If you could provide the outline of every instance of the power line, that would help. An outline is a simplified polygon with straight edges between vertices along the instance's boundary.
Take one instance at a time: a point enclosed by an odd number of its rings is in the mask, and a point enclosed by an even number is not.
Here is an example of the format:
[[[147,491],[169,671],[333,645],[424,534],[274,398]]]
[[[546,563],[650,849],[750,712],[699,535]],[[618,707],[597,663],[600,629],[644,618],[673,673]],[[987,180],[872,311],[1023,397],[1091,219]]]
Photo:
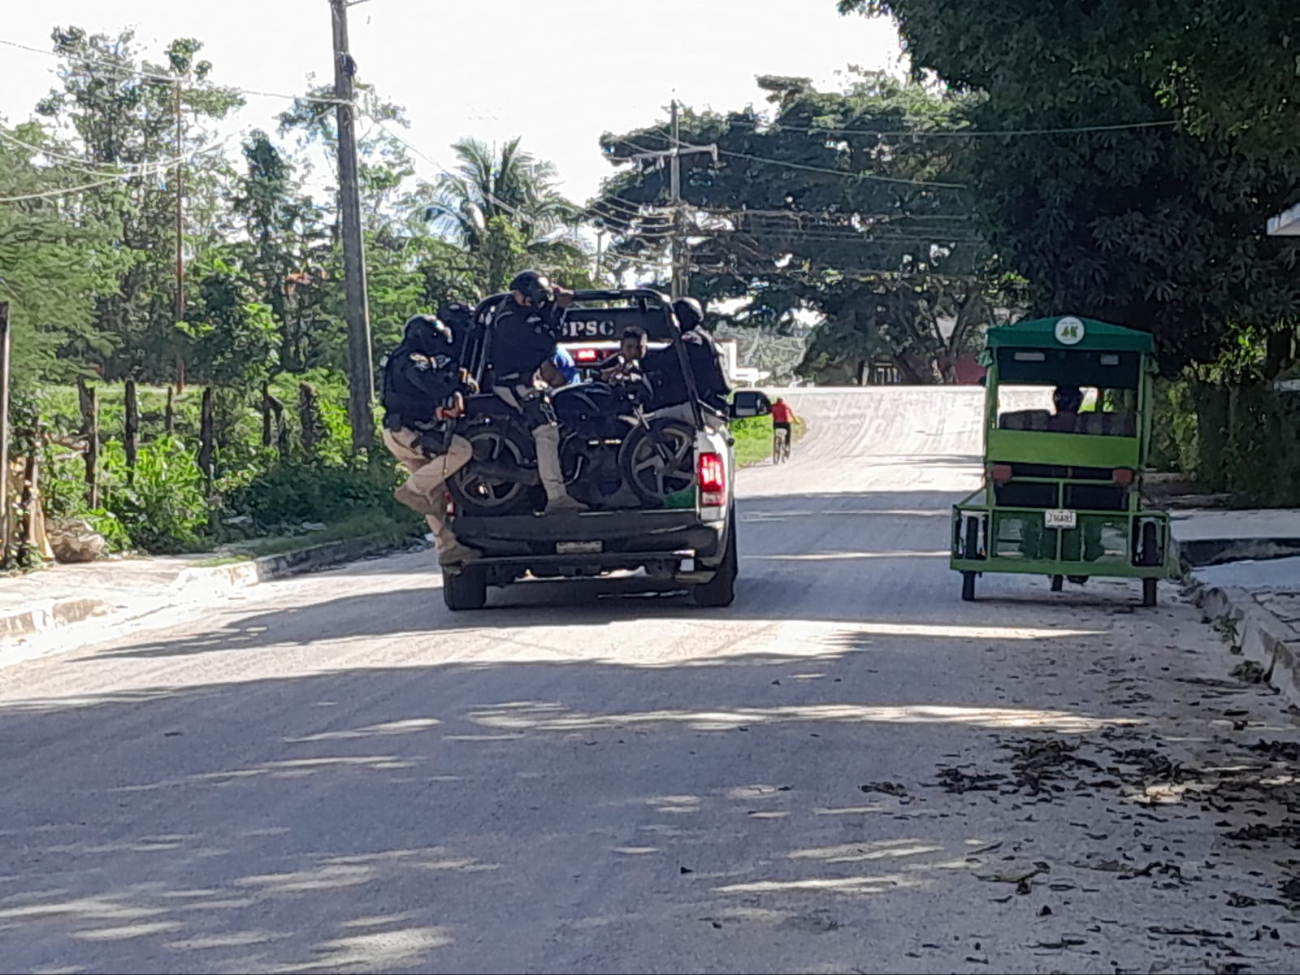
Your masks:
[[[0,204],[8,204],[45,199],[77,193],[118,181],[122,177],[115,175],[97,181],[77,186],[11,197],[0,197]]]
[[[1136,130],[1174,126],[1178,124],[1176,120],[1163,120],[1079,126],[990,130],[968,129],[935,129],[880,131],[852,127],[792,126],[784,124],[778,120],[768,122],[761,120],[739,119],[726,119],[727,126],[742,126],[756,129],[761,125],[782,132],[793,132],[811,134],[837,134],[870,136],[884,138],[923,137],[1004,137],[1079,134],[1114,131]]]
[[[98,175],[127,178],[149,175],[169,169],[180,163],[191,161],[194,157],[224,146],[233,136],[228,135],[182,155],[141,163],[121,163],[115,167],[91,165],[83,158],[59,152],[21,140],[0,129],[0,138],[17,146],[50,158],[75,164],[75,168],[89,175]]]
[[[785,161],[726,150],[719,150],[722,155],[785,168],[860,180],[925,187],[956,189],[965,189],[967,184],[963,184],[896,177],[889,177],[872,174],[850,172]]]
[[[847,234],[788,233],[755,233],[747,231],[688,231],[685,236],[690,237],[721,239],[720,234],[732,234],[751,237],[782,240],[788,240],[792,243],[802,242],[851,243],[882,246],[897,243],[927,243],[938,247],[986,244],[984,239],[972,237],[950,238],[937,235],[925,236],[895,235],[881,237]]]
[[[722,155],[785,168],[860,180],[925,187],[957,189],[965,189],[967,184],[963,184],[883,176],[861,172],[851,172],[786,161],[722,149],[718,149],[719,154]],[[624,139],[618,141],[642,152],[653,152],[628,140]],[[674,141],[671,136],[665,133],[663,137],[670,142]],[[661,131],[663,127],[658,127],[655,131]]]
[[[388,127],[387,122],[377,116],[370,113],[366,113],[382,130],[436,169],[442,174],[450,178],[458,178],[439,163],[408,140]],[[485,199],[515,216],[521,216],[520,211],[515,207],[492,194],[485,192]]]
[[[618,214],[603,214],[589,207],[576,207],[574,212],[580,215],[587,215],[605,221],[625,233],[648,237],[666,236],[672,233],[670,229],[662,232],[655,228],[634,232],[629,217]],[[450,178],[459,178],[418,147],[398,133],[389,128],[384,120],[371,115],[370,117],[389,135],[436,169],[440,173]],[[485,193],[485,199],[516,217],[525,217],[519,209],[490,193]],[[642,219],[648,215],[639,211],[630,215]],[[592,206],[609,202],[601,200]],[[630,209],[631,204],[623,204]]]
[[[66,51],[52,51],[0,37],[0,44],[24,51],[58,59],[78,61],[84,64],[105,67],[125,76],[164,81],[175,86],[180,80],[179,76],[135,68],[115,62]],[[231,90],[241,94],[334,105],[347,104],[336,98],[301,94],[291,94],[247,88],[235,85],[192,84],[182,86],[188,90],[204,91]]]
[[[725,216],[763,216],[786,217],[797,219],[816,217],[826,211],[751,208],[743,207],[732,208],[722,207],[705,207],[701,206],[692,208],[705,214]],[[863,219],[975,219],[976,214],[915,214],[897,211],[884,213],[861,213],[853,211],[853,215]]]

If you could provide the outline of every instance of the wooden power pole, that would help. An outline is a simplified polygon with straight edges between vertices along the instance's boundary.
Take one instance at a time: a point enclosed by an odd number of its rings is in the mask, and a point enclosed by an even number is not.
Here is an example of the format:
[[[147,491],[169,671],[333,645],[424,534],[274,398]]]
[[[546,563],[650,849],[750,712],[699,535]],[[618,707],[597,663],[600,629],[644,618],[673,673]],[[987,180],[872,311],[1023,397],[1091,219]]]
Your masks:
[[[354,453],[360,453],[372,447],[374,434],[373,401],[374,383],[359,190],[354,98],[354,77],[356,65],[349,52],[347,16],[348,0],[330,0],[333,31],[335,90],[337,105],[339,191],[346,299],[345,310],[348,328],[349,372],[349,415]]]
[[[0,301],[0,564],[7,558],[9,535],[9,510],[8,487],[9,463],[8,450],[10,437],[9,424],[9,381],[10,377],[9,360],[10,347],[9,306],[8,301]]]
[[[681,156],[703,153],[711,155],[716,163],[718,156],[717,144],[701,145],[684,144],[679,137],[679,109],[675,98],[671,104],[671,147],[666,150],[636,153],[629,158],[639,163],[651,162],[661,166],[664,159],[668,159],[670,180],[669,193],[673,224],[671,239],[671,298],[685,297],[688,289],[688,254],[685,245],[685,205],[681,195]]]

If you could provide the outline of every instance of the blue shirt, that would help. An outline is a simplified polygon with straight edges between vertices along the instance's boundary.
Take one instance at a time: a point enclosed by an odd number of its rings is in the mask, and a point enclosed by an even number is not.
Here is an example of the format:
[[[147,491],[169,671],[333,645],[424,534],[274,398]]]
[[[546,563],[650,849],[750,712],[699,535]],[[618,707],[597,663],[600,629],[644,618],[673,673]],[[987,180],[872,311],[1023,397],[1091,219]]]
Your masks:
[[[567,385],[575,383],[579,377],[579,372],[572,356],[563,348],[558,347],[551,359],[564,377]]]

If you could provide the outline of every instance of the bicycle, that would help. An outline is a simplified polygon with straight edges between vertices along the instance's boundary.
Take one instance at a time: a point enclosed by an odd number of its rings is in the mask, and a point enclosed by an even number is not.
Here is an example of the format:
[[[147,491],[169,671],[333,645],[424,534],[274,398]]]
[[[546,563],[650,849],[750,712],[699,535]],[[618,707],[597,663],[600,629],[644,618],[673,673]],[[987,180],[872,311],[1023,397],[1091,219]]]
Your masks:
[[[773,460],[774,465],[789,461],[791,453],[791,431],[783,428],[774,431]]]

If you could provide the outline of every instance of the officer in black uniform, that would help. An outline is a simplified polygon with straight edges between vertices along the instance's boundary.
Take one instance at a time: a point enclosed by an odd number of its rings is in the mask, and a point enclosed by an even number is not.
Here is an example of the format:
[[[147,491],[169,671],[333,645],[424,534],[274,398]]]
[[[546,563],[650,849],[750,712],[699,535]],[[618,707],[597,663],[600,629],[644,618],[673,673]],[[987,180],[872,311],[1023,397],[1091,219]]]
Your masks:
[[[383,361],[382,400],[385,411],[383,437],[386,447],[407,468],[410,478],[393,492],[396,500],[423,515],[433,533],[442,564],[461,564],[479,553],[460,543],[448,523],[444,490],[445,480],[471,460],[472,448],[469,441],[453,432],[454,419],[465,411],[464,395],[474,391],[472,383],[453,354],[453,332],[431,315],[415,315],[406,324],[402,343]]]
[[[684,351],[701,403],[710,409],[705,411],[705,419],[713,427],[724,422],[728,410],[727,401],[730,391],[718,349],[711,336],[702,328],[703,312],[699,302],[692,298],[683,298],[674,303],[674,313],[681,327]],[[689,391],[677,349],[671,346],[648,353],[643,362],[643,367],[654,388],[652,408],[657,415],[692,421],[692,415],[689,405]]]
[[[572,302],[572,293],[555,286],[540,272],[528,270],[517,275],[510,284],[510,296],[503,300],[494,317],[490,368],[494,392],[504,401],[523,413],[534,438],[539,474],[547,496],[546,513],[586,510],[586,506],[570,497],[566,489],[559,458],[559,428],[542,394],[533,381],[538,374],[550,385],[556,385],[561,372],[554,361],[558,339],[562,336],[566,310]]]

